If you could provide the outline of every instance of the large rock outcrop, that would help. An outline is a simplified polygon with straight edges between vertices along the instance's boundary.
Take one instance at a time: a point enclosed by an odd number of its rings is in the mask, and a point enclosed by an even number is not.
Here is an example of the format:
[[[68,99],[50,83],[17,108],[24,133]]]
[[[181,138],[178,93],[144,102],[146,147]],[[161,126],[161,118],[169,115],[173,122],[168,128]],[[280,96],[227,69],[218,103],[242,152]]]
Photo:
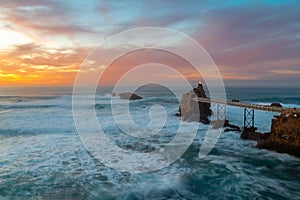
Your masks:
[[[179,107],[179,114],[184,121],[195,121],[205,123],[209,123],[209,119],[208,118],[211,114],[212,112],[210,108],[210,104],[208,103],[204,103],[196,101],[196,98],[199,97],[207,98],[205,92],[201,83],[199,83],[197,88],[195,88],[189,92],[184,94],[183,94]]]
[[[286,109],[280,116],[276,116],[272,119],[271,132],[266,135],[266,139],[258,140],[257,147],[271,150],[282,153],[288,153],[300,157],[300,109]]]
[[[281,153],[286,153],[300,157],[300,109],[285,109],[280,116],[275,116],[272,120],[271,131],[268,133],[260,133],[255,131],[256,129],[251,130],[247,130],[243,129],[243,133],[241,134],[241,138],[244,139],[257,140],[257,147],[259,148],[271,150]]]

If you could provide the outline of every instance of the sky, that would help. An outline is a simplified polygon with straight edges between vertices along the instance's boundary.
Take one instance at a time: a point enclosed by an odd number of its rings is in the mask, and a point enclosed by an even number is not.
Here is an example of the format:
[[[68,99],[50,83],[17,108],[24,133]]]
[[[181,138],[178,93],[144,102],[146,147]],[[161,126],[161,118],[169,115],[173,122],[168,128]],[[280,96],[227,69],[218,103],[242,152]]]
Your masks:
[[[216,64],[226,85],[270,86],[299,86],[300,80],[300,1],[279,0],[273,1],[266,0],[262,1],[254,0],[250,1],[223,1],[205,0],[189,1],[168,1],[164,0],[144,1],[129,1],[63,0],[0,0],[0,86],[49,85],[72,85],[82,63],[93,49],[111,35],[133,28],[150,27],[158,27],[172,29],[183,33],[194,39],[202,45]],[[111,73],[107,72],[105,83],[109,84],[111,80],[116,80],[115,74],[125,65],[130,65],[130,59],[125,59]],[[190,66],[183,62],[180,68],[182,73],[186,72],[186,77],[192,80],[199,78],[189,70]],[[167,56],[163,59],[168,65],[178,64],[177,60]],[[176,83],[176,78],[165,75],[165,79],[169,78]],[[144,56],[136,56],[132,59],[142,59]]]

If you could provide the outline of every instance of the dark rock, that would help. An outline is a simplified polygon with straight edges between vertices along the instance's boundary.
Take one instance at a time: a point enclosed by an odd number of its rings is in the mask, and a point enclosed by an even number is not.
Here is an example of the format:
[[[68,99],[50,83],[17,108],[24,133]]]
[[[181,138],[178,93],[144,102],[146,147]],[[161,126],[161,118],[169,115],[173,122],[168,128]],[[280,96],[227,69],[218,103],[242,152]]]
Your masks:
[[[180,113],[179,112],[175,114],[175,116],[180,117]]]
[[[267,149],[282,153],[288,153],[300,157],[300,109],[286,109],[280,116],[276,116],[272,120],[271,131],[268,136],[268,137],[258,141],[257,147],[260,148]]]
[[[300,157],[300,109],[285,109],[280,116],[276,116],[272,119],[271,132],[262,134],[262,133],[255,132],[256,128],[244,128],[240,138],[244,139],[249,139],[257,141],[257,147],[262,149],[266,149],[274,151],[281,153],[286,153]]]
[[[235,131],[240,132],[241,130],[241,128],[240,127],[229,123],[229,120],[225,120],[224,127],[228,127],[233,131]]]
[[[226,129],[224,129],[224,132],[228,132],[232,131],[237,132],[241,132],[241,128],[240,127],[229,123],[229,120],[225,119],[227,120],[216,120],[212,121],[212,124],[214,129],[219,128],[226,127]]]
[[[206,124],[210,122],[208,118],[211,114],[210,104],[196,101],[196,98],[199,97],[207,98],[205,92],[201,83],[199,83],[197,88],[195,88],[189,92],[184,94],[183,95],[180,103],[179,110],[179,114],[182,118],[182,120],[187,121],[194,121],[201,122]]]
[[[210,122],[208,118],[201,118],[200,116],[200,122],[204,124],[209,124]]]
[[[246,139],[258,141],[258,140],[262,139],[263,135],[262,133],[256,132],[256,128],[255,127],[253,128],[245,128],[244,126],[242,133],[240,137],[242,139]]]
[[[119,95],[121,99],[135,100],[142,99],[142,97],[133,93],[120,93]]]
[[[117,96],[117,94],[118,93],[114,92],[112,94],[113,98],[115,96]]]
[[[229,123],[229,120],[216,120],[212,122],[213,128],[218,128],[225,127],[227,128],[223,131],[226,132],[232,131],[236,132],[240,132],[241,131],[240,127]]]
[[[235,102],[241,102],[239,100],[233,99],[230,101]]]
[[[273,102],[271,105],[271,106],[282,107],[282,105],[281,104],[277,102]]]

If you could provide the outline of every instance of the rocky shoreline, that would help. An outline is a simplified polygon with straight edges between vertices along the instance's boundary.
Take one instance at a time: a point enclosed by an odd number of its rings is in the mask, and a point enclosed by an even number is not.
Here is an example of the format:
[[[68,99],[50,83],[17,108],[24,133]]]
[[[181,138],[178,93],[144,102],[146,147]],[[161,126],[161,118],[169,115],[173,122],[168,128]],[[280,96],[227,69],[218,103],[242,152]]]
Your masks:
[[[281,153],[287,153],[295,156],[300,157],[300,109],[285,109],[280,116],[275,116],[272,120],[271,131],[268,133],[262,133],[256,132],[256,128],[243,128],[242,133],[240,137],[243,139],[249,139],[257,141],[256,147],[262,149],[266,149],[274,151]],[[182,120],[190,122],[194,121],[199,122],[206,124],[210,123],[209,117],[212,113],[209,103],[206,103],[195,101],[195,98],[200,97],[207,98],[205,92],[201,83],[199,83],[197,88],[195,88],[187,93],[183,94],[179,107],[179,112],[177,115],[181,117]],[[212,123],[215,128],[219,128],[221,123],[224,128],[224,132],[234,131],[235,132],[241,132],[241,128],[235,125],[230,124],[228,120],[220,121],[217,120],[212,122]]]
[[[286,109],[281,115],[275,116],[272,120],[271,130],[269,133],[247,132],[243,132],[241,136],[242,139],[251,139],[257,141],[256,147],[262,149],[266,149],[274,151],[281,153],[287,153],[295,156],[300,157],[300,109]]]

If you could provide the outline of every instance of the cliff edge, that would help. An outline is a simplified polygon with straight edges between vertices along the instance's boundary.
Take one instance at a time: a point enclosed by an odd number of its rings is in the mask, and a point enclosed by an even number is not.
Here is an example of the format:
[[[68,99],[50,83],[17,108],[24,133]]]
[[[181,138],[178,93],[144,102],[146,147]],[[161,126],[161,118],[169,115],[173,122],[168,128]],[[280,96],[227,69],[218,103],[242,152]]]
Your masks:
[[[300,157],[300,109],[286,109],[280,116],[276,116],[272,119],[271,132],[267,134],[266,139],[258,140],[257,147],[272,150],[281,153],[288,153]]]

